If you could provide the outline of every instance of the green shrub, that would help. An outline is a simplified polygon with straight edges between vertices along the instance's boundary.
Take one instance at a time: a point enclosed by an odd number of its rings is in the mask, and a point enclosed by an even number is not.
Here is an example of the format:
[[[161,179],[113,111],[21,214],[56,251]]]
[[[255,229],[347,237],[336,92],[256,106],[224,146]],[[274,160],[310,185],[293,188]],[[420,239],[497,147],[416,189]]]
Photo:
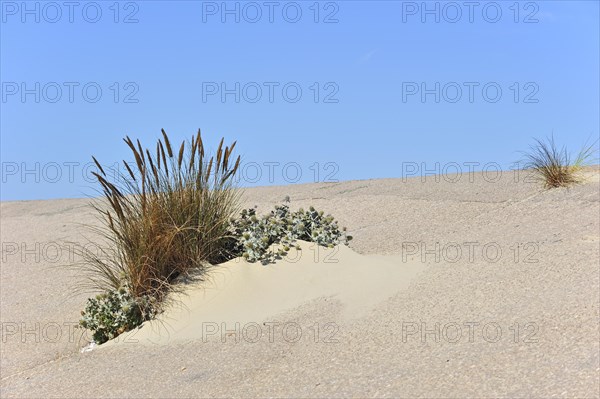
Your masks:
[[[260,261],[266,263],[274,261],[287,253],[291,247],[295,245],[295,240],[303,240],[316,243],[322,246],[330,247],[342,243],[347,246],[352,237],[346,234],[346,228],[340,229],[337,222],[331,215],[327,215],[311,206],[307,212],[302,209],[291,213],[287,205],[278,205],[270,213],[260,217],[256,215],[255,209],[247,209],[242,211],[240,217],[231,221],[231,234],[234,238],[232,253],[242,256],[250,262]],[[274,252],[268,249],[273,244],[282,244],[281,248]]]

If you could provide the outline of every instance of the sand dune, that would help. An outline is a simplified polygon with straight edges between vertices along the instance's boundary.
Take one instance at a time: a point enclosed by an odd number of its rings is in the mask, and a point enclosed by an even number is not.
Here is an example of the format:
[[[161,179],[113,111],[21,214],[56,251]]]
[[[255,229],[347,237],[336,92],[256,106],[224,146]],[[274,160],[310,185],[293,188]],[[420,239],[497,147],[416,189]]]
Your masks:
[[[325,297],[339,301],[343,307],[342,315],[344,319],[360,318],[371,309],[407,286],[424,266],[418,262],[403,262],[400,256],[383,257],[360,255],[345,246],[338,246],[332,249],[321,247],[313,243],[299,241],[301,251],[293,248],[284,258],[272,264],[249,263],[241,257],[213,267],[203,281],[192,283],[171,298],[172,304],[157,320],[145,323],[139,328],[101,346],[105,347],[115,343],[168,344],[179,341],[206,340],[214,336],[220,338],[220,330],[231,329],[254,328],[254,324],[275,321],[280,314],[317,299]]]
[[[53,255],[51,242],[86,242],[77,223],[95,221],[84,200],[0,202],[3,247],[0,286],[2,334],[1,359],[1,397],[416,397],[597,397],[600,390],[600,335],[598,326],[600,297],[600,191],[598,168],[591,168],[586,183],[571,188],[545,191],[508,173],[492,182],[475,174],[474,179],[435,178],[388,179],[255,188],[246,190],[245,204],[264,212],[289,194],[292,208],[312,205],[336,216],[355,238],[349,248],[340,247],[338,263],[315,262],[304,256],[297,263],[283,262],[269,266],[238,264],[223,265],[203,287],[188,285],[180,305],[164,313],[163,323],[149,322],[132,337],[138,341],[113,343],[84,354],[79,352],[87,341],[73,328],[88,295],[71,293],[77,276],[59,265],[71,263],[70,254]],[[254,338],[254,327],[274,322],[302,333],[299,339],[280,333]],[[236,322],[253,328],[231,328]]]

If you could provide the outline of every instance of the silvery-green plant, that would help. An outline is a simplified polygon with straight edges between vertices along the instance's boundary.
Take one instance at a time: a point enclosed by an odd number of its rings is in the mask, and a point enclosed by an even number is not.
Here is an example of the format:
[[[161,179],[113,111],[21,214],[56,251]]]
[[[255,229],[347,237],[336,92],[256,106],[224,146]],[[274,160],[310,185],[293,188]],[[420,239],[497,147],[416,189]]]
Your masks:
[[[259,261],[266,263],[274,261],[287,253],[292,246],[296,246],[296,240],[303,240],[316,243],[322,246],[332,247],[341,243],[348,245],[352,237],[346,234],[346,228],[340,229],[337,222],[331,215],[327,215],[311,206],[308,211],[301,209],[295,212],[290,212],[288,205],[278,205],[268,214],[258,218],[255,209],[243,210],[239,218],[231,221],[232,236],[236,239],[232,253],[242,257],[251,262]],[[282,244],[276,252],[269,249],[272,244]]]
[[[256,214],[256,209],[252,209],[243,210],[239,218],[232,220],[231,224],[232,230],[232,235],[236,241],[233,253],[246,259],[251,262],[260,260],[266,263],[275,259],[285,253],[281,251],[274,252],[269,250],[269,247],[274,243],[280,242],[285,233],[286,225],[281,217],[276,217],[272,214],[259,217]]]
[[[82,317],[79,323],[81,327],[88,329],[93,332],[93,339],[95,343],[100,344],[114,338],[123,332],[128,331],[136,327],[155,316],[155,298],[150,296],[134,297],[128,285],[125,283],[120,287],[98,295],[94,298],[89,298],[85,310],[81,312]]]
[[[312,205],[307,212],[302,209],[292,214],[292,222],[290,228],[293,238],[317,243],[322,246],[332,247],[337,244],[341,243],[348,244],[352,237],[346,234],[346,228],[340,229],[336,220],[330,215],[324,215],[324,211],[317,211]]]

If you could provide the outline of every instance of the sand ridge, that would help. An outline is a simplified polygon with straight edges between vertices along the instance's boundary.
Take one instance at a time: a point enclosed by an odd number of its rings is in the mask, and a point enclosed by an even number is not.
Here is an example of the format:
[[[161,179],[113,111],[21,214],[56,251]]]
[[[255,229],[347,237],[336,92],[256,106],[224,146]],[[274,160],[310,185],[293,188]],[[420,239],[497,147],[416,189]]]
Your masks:
[[[344,245],[328,248],[304,241],[298,240],[301,250],[292,247],[284,258],[273,263],[264,265],[259,262],[249,263],[240,257],[212,267],[203,281],[191,283],[171,298],[172,305],[155,320],[147,322],[138,328],[100,346],[104,347],[122,343],[160,344],[165,345],[178,341],[205,340],[213,325],[226,326],[244,325],[272,320],[278,315],[316,299],[329,296],[343,304],[342,319],[359,318],[367,314],[369,310],[408,286],[424,267],[421,263],[404,261],[398,256],[387,256],[361,255]],[[273,250],[279,245],[272,245]]]

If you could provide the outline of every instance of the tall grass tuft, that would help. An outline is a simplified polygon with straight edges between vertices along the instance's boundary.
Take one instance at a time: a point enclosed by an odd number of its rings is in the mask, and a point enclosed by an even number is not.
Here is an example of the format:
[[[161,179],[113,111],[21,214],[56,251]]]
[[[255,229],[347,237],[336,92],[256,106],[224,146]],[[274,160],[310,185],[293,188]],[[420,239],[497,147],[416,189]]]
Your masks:
[[[86,286],[103,291],[116,290],[124,285],[128,286],[135,298],[152,297],[160,303],[176,277],[189,275],[191,271],[202,272],[209,263],[216,263],[228,256],[226,249],[229,221],[239,210],[239,191],[232,182],[240,164],[240,156],[233,160],[232,155],[236,143],[224,147],[222,138],[215,155],[207,157],[200,131],[189,142],[183,141],[179,147],[174,147],[163,129],[161,137],[153,150],[143,148],[139,140],[134,141],[127,136],[124,140],[131,151],[135,162],[130,163],[123,161],[124,168],[110,180],[98,161],[93,158],[99,171],[94,174],[103,194],[102,200],[93,204],[103,224],[96,231],[102,235],[108,245],[99,251],[83,251],[84,267],[88,277]]]
[[[552,136],[544,140],[534,139],[535,143],[530,146],[530,150],[524,153],[524,169],[529,169],[533,171],[538,179],[543,182],[544,186],[547,188],[565,187],[582,182],[580,171],[581,172],[584,166],[590,163],[595,152],[595,142],[590,145],[585,144],[574,159],[571,156],[565,147],[558,148]]]

